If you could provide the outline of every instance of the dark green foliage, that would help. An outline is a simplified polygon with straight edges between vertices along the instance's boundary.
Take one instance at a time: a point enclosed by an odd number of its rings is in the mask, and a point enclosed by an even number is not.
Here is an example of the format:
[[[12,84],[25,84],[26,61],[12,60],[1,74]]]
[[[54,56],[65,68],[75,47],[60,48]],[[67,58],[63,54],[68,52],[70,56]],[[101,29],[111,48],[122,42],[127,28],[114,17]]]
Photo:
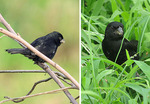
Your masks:
[[[150,61],[149,57],[150,49],[150,31],[150,6],[148,0],[82,0],[81,3],[81,61],[81,73],[82,93],[82,98],[81,102],[84,104],[139,104],[143,103],[145,104],[150,103],[149,97],[150,95],[149,82],[150,84],[150,65],[149,67]],[[138,47],[138,52],[140,56],[140,61],[131,60],[129,56],[128,59],[123,66],[119,65],[107,59],[103,53],[102,48],[102,42],[104,35],[105,29],[108,23],[113,21],[117,21],[123,23],[124,27],[125,34],[125,38],[129,40],[139,40]],[[141,77],[135,77],[137,70]],[[136,63],[133,65],[134,61]],[[128,57],[128,51],[127,54]]]

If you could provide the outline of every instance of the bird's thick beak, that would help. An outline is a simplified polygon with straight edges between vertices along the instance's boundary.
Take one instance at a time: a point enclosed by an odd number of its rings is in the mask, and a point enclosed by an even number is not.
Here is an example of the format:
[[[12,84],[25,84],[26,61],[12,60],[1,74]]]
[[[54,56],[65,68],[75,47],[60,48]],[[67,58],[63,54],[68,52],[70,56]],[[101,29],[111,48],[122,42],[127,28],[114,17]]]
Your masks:
[[[120,27],[116,30],[117,34],[122,35],[123,35],[123,31],[122,27]]]
[[[61,43],[65,43],[65,40],[63,39],[59,42]]]

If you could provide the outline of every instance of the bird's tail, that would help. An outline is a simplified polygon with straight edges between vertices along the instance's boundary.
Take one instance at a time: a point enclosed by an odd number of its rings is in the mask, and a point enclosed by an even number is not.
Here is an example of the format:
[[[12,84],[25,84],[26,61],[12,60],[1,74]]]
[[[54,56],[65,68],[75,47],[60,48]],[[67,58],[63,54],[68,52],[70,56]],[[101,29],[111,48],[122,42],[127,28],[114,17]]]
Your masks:
[[[24,55],[26,51],[25,52],[25,48],[20,49],[22,48],[17,48],[15,49],[6,49],[7,52],[13,54],[23,54]]]

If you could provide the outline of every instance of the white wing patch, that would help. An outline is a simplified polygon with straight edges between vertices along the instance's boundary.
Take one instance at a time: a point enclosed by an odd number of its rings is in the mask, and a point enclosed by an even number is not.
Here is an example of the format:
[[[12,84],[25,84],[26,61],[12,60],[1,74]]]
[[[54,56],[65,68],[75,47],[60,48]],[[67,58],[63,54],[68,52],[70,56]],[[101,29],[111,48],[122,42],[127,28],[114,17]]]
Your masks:
[[[53,51],[53,55],[55,52],[56,51]]]
[[[137,54],[135,54],[129,58],[133,59],[138,56],[137,55]]]

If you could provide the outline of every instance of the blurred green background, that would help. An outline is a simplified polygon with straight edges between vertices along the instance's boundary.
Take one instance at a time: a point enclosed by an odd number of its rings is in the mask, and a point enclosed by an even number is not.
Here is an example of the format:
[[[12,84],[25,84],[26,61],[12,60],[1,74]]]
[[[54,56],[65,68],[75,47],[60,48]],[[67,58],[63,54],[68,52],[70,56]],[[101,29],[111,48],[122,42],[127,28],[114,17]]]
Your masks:
[[[63,34],[65,40],[65,44],[63,44],[59,47],[55,56],[53,60],[62,67],[68,72],[79,82],[79,1],[77,0],[20,0],[10,0],[9,2],[5,0],[0,0],[0,12],[6,20],[12,27],[15,31],[21,35],[26,41],[30,43],[37,38],[48,34],[53,31],[58,31]],[[24,96],[30,90],[34,83],[40,80],[45,79],[50,76],[46,74],[35,73],[37,74],[25,73],[21,74],[8,74],[0,73],[0,101],[4,100],[4,96],[15,97]],[[5,52],[5,49],[14,48],[20,48],[21,46],[16,42],[10,38],[5,36],[0,39],[0,70],[43,70],[36,65],[35,65],[33,61],[21,55],[12,55]],[[57,104],[66,104],[70,102],[63,92],[54,94],[45,95],[27,99],[19,104],[41,104],[39,103],[46,104],[50,103]],[[42,92],[48,91],[56,89],[59,89],[58,85],[53,81],[51,81],[38,85],[32,94]],[[70,90],[71,94],[75,97],[79,94],[78,90]],[[13,102],[8,102],[4,104],[13,104]],[[1,23],[0,27],[4,27]],[[0,36],[4,35],[0,33]],[[55,69],[51,67],[53,69],[56,71]]]

